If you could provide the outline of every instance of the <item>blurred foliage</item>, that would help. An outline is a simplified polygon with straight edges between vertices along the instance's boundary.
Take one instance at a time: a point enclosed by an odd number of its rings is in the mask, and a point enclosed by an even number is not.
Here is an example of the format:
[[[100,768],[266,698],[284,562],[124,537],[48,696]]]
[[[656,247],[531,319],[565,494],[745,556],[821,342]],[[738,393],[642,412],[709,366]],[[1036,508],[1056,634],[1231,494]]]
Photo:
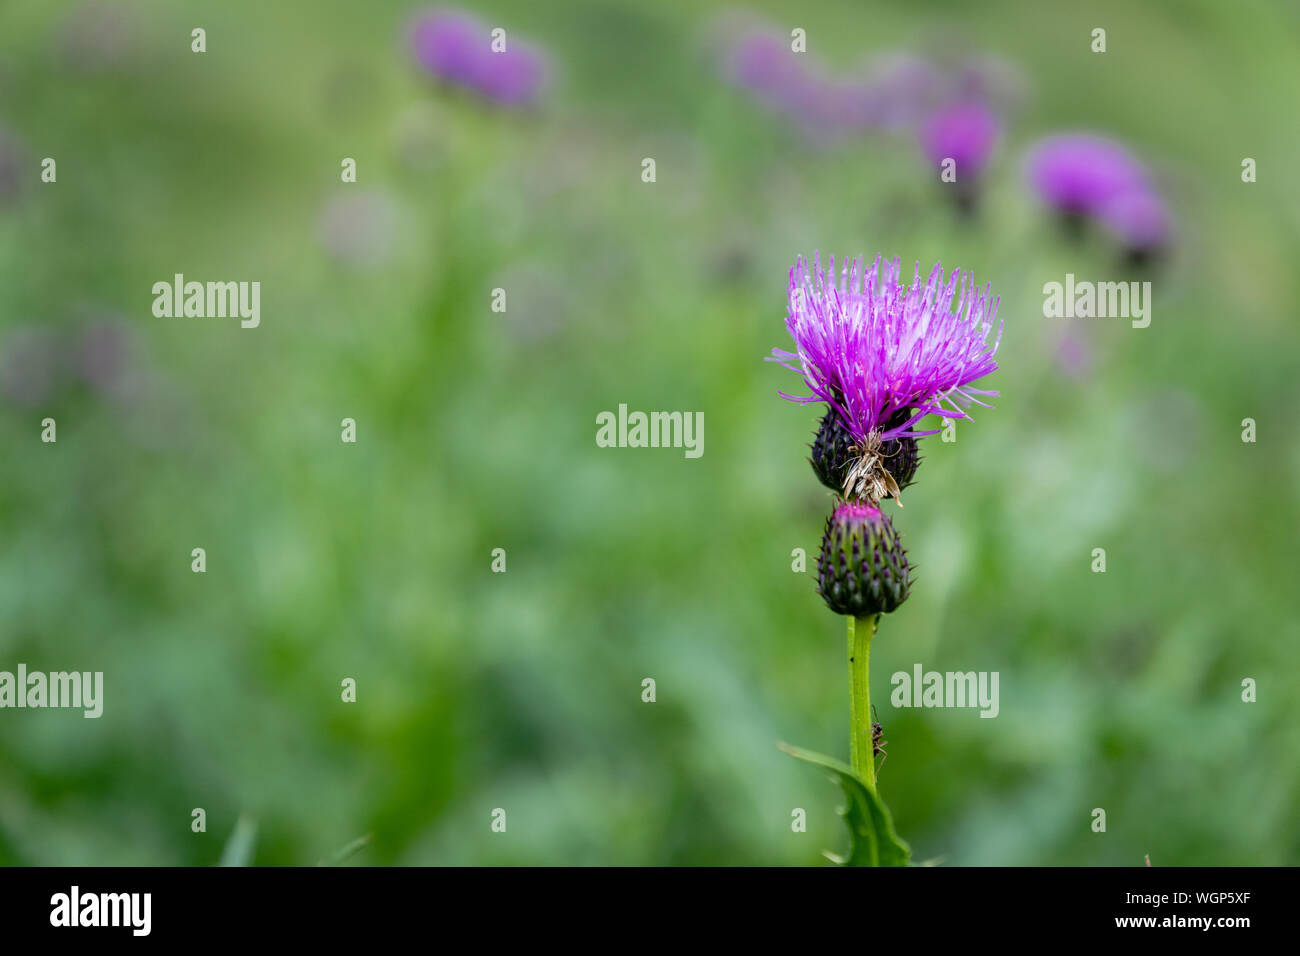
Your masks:
[[[37,380],[0,403],[0,668],[103,670],[106,713],[0,710],[0,864],[215,864],[242,813],[258,820],[255,864],[312,864],[370,833],[350,864],[815,864],[845,844],[835,787],[773,746],[776,739],[847,754],[847,684],[842,620],[828,613],[790,552],[815,549],[830,502],[804,461],[816,414],[777,398],[795,377],[760,360],[784,334],[785,277],[798,253],[885,254],[970,269],[1002,296],[997,409],[960,426],[955,444],[928,438],[919,478],[895,519],[921,572],[911,601],[883,621],[874,648],[875,700],[887,702],[889,673],[913,668],[999,671],[1002,711],[880,709],[891,749],[879,786],[916,858],[956,864],[1284,864],[1300,863],[1300,666],[1295,581],[1300,453],[1283,413],[1297,397],[1300,183],[1296,176],[1300,22],[1292,4],[991,2],[755,4],[770,21],[806,28],[811,50],[840,70],[867,54],[936,47],[1005,58],[1026,76],[1028,99],[1003,136],[977,219],[960,220],[907,135],[869,135],[818,146],[719,81],[708,8],[696,3],[490,2],[481,15],[550,50],[556,79],[540,110],[516,115],[433,85],[413,67],[402,33],[418,6],[393,2],[217,0],[66,3],[9,0],[0,7],[0,121],[16,178],[0,196],[0,360]],[[1042,317],[1042,284],[1065,277],[1115,279],[1114,249],[1097,237],[1071,247],[1024,188],[1018,161],[1038,135],[1084,127],[1121,137],[1159,172],[1180,239],[1155,281],[1153,323]],[[704,411],[705,456],[595,446],[595,414],[619,407]],[[153,317],[151,284],[174,275],[262,282],[262,323]],[[117,343],[106,389],[77,374],[102,325]],[[1059,358],[1065,335],[1091,359],[1072,373]],[[359,183],[339,183],[341,158],[357,158]],[[58,159],[57,184],[38,182],[43,156]],[[39,443],[44,416],[58,419],[58,444]],[[1259,183],[1240,182],[1242,157],[1259,161]],[[1106,27],[1110,51],[1091,54],[1088,35]],[[190,53],[191,27],[207,29],[207,53]],[[343,417],[356,418],[358,443],[339,442]],[[808,833],[790,832],[793,807],[808,810]],[[657,183],[640,182],[643,156],[657,158]],[[190,573],[193,547],[207,549],[207,574]],[[508,289],[508,312],[490,311],[492,288]],[[356,678],[358,703],[340,702],[342,678]],[[1258,680],[1258,703],[1240,702],[1244,677]],[[207,833],[190,832],[192,808],[207,809]],[[1258,443],[1240,441],[1244,417],[1258,420]],[[1107,833],[1090,832],[1092,808],[1107,810]],[[495,547],[507,549],[508,573],[490,572]],[[507,833],[490,831],[492,809],[507,809]],[[1107,549],[1107,573],[1089,571],[1095,547]],[[644,677],[657,680],[657,703],[640,701]]]

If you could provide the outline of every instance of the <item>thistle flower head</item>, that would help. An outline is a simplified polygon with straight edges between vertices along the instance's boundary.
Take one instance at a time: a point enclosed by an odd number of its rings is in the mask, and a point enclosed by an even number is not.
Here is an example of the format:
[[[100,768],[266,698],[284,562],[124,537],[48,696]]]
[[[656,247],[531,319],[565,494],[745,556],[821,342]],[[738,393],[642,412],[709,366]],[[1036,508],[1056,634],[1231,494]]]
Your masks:
[[[940,263],[923,282],[917,263],[911,283],[902,282],[898,258],[886,263],[879,257],[865,270],[861,259],[843,262],[837,284],[833,257],[825,270],[816,256],[812,267],[801,257],[790,273],[787,325],[797,351],[774,349],[769,359],[801,374],[812,396],[781,395],[798,403],[827,401],[860,448],[901,437],[923,437],[937,431],[917,432],[914,427],[927,413],[957,419],[969,418],[963,407],[995,392],[971,388],[973,382],[998,368],[994,356],[1002,333],[989,345],[997,304],[987,289],[979,290],[970,275],[955,269],[946,279]]]
[[[1145,189],[1147,177],[1144,167],[1127,149],[1112,140],[1089,134],[1064,134],[1043,139],[1031,150],[1027,164],[1028,176],[1033,187],[1045,201],[1064,212],[1072,214],[1093,215],[1114,198],[1127,192]]]

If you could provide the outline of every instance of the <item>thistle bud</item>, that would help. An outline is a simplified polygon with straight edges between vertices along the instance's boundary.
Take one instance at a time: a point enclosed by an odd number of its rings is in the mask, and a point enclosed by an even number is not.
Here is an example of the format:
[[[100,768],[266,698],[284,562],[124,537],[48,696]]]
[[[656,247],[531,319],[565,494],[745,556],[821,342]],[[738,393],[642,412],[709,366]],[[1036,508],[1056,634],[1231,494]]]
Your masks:
[[[910,586],[909,569],[906,553],[889,517],[872,504],[841,503],[827,520],[818,562],[818,589],[830,609],[836,613],[861,617],[893,611],[908,597]]]

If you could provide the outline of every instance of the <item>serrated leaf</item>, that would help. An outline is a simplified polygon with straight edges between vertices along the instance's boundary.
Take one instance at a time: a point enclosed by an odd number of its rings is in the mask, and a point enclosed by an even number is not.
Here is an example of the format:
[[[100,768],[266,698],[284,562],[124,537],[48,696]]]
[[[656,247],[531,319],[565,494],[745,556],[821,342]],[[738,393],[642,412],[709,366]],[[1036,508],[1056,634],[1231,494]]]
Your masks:
[[[833,862],[845,866],[910,866],[910,848],[896,833],[889,810],[874,789],[868,786],[847,764],[830,757],[778,742],[779,748],[790,755],[830,771],[843,789],[847,805],[840,811],[850,831],[850,848],[845,856],[826,854]]]

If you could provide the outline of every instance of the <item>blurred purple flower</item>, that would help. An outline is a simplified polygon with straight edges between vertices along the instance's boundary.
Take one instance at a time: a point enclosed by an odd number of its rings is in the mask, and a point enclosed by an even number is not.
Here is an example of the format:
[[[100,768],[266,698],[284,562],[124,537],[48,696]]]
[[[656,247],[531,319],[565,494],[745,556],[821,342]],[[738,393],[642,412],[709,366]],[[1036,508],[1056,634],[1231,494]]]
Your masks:
[[[513,40],[505,51],[498,53],[488,53],[488,59],[481,74],[479,92],[498,103],[514,107],[525,107],[534,105],[546,80],[546,63],[541,54],[531,47]]]
[[[1139,189],[1119,194],[1106,203],[1098,212],[1099,219],[1123,244],[1130,255],[1139,255],[1157,251],[1167,245],[1171,229],[1169,217],[1164,202],[1151,189]]]
[[[1093,134],[1061,134],[1044,139],[1031,149],[1027,162],[1027,172],[1032,186],[1045,201],[1068,215],[1097,215],[1106,204],[1122,194],[1147,188],[1146,170],[1129,151],[1114,141]]]
[[[726,65],[726,77],[734,85],[748,92],[764,105],[793,119],[807,121],[811,125],[820,125],[815,115],[820,109],[819,98],[824,82],[818,71],[805,66],[803,60],[808,55],[793,52],[786,37],[768,30],[753,28],[744,32],[731,48]]]
[[[987,342],[998,306],[987,290],[977,290],[972,277],[954,269],[947,281],[939,263],[923,284],[917,263],[911,285],[902,283],[898,258],[886,263],[879,257],[865,270],[861,259],[843,262],[838,286],[835,281],[835,260],[823,271],[818,257],[812,270],[801,256],[790,273],[787,327],[797,347],[795,353],[775,348],[768,359],[801,374],[812,396],[782,396],[798,403],[826,401],[860,447],[900,437],[921,437],[935,432],[915,432],[914,427],[925,414],[968,419],[961,406],[984,403],[974,396],[998,394],[970,387],[973,382],[998,368],[994,357],[1002,332],[990,347]]]
[[[1000,134],[1000,121],[983,103],[967,100],[944,108],[932,115],[923,125],[920,136],[923,149],[932,164],[939,166],[947,159],[954,159],[956,166],[957,183],[968,182],[979,177],[988,160]]]
[[[906,52],[894,52],[868,64],[856,84],[858,102],[868,125],[885,129],[899,129],[909,127],[934,108],[941,98],[944,82],[940,71],[928,59]]]
[[[427,70],[442,79],[470,86],[477,78],[480,58],[486,47],[484,32],[480,24],[471,17],[453,11],[441,10],[419,18],[412,31],[412,44],[417,61]]]
[[[547,79],[547,62],[539,51],[516,39],[508,38],[504,50],[493,51],[490,30],[470,15],[451,10],[439,10],[420,17],[411,29],[411,44],[416,59],[420,66],[440,80],[466,88],[498,104],[513,107],[531,106],[538,100]]]

